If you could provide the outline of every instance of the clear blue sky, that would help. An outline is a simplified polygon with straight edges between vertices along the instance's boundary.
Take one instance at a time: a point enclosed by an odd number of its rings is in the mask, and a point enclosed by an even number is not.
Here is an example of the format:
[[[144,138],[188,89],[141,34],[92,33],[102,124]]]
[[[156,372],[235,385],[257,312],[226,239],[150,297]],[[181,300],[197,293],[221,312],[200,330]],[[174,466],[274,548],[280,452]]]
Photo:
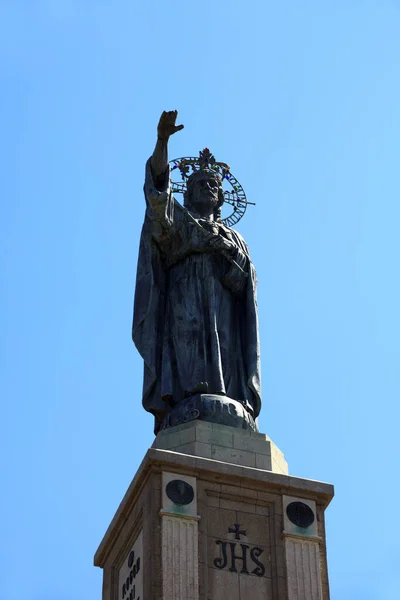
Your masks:
[[[326,513],[332,600],[396,600],[399,596],[398,546],[400,350],[400,288],[399,279],[400,3],[396,0],[262,0],[171,3],[158,0],[0,0],[1,146],[1,383],[3,414],[1,421],[2,492],[1,498],[0,600],[84,600],[101,598],[101,571],[92,567],[92,555],[152,439],[152,418],[141,409],[142,363],[129,337],[139,235],[144,211],[142,191],[144,164],[153,148],[160,111],[178,109],[185,128],[171,140],[171,157],[194,154],[207,145],[219,159],[228,162],[254,203],[237,227],[248,243],[258,272],[264,406],[259,425],[284,450],[292,474],[335,483],[337,495]]]

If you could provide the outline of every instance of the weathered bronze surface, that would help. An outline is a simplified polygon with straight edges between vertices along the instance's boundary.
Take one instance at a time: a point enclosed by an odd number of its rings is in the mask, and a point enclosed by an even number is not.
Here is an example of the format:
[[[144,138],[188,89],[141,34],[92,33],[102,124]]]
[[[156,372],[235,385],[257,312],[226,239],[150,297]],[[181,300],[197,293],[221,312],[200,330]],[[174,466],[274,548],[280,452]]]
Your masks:
[[[183,125],[176,125],[177,111],[162,113],[158,127],[158,139],[152,156],[147,163],[144,190],[146,202],[146,212],[141,237],[137,272],[133,327],[133,339],[144,361],[143,407],[155,415],[155,431],[196,418],[257,430],[256,421],[261,405],[258,321],[256,295],[256,276],[246,243],[238,233],[221,222],[221,207],[224,201],[222,186],[214,171],[206,166],[188,177],[184,208],[175,200],[171,192],[167,147],[170,135],[182,129]]]
[[[181,505],[185,505],[189,504],[193,501],[194,495],[194,491],[192,486],[185,481],[176,479],[169,482],[166,487],[166,493],[169,499],[176,504]]]
[[[287,507],[286,512],[288,517],[291,522],[299,527],[303,528],[307,528],[311,526],[315,520],[315,516],[311,508],[306,504],[300,501],[296,501],[290,503]]]

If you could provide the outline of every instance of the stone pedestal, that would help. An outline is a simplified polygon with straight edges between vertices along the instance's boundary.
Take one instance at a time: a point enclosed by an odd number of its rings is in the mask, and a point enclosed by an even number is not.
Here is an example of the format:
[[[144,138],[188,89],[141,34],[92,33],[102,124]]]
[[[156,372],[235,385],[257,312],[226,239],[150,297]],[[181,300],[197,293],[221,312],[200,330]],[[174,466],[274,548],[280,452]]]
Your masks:
[[[288,475],[288,466],[283,454],[267,435],[249,430],[245,430],[208,422],[197,420],[190,423],[179,425],[159,433],[156,438],[152,447],[205,458],[209,458],[228,463],[257,468]]]
[[[324,521],[324,511],[333,496],[333,487],[328,484],[289,476],[283,455],[267,436],[249,431],[241,431],[225,426],[195,421],[160,433],[146,454],[95,555],[95,565],[103,568],[103,600],[275,600],[329,600]]]

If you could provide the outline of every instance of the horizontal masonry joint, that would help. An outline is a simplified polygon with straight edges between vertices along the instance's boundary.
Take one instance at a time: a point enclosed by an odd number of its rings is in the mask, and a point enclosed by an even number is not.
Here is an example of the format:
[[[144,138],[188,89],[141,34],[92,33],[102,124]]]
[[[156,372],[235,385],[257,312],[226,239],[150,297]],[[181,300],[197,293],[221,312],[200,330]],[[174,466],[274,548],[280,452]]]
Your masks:
[[[281,538],[283,539],[288,538],[292,538],[297,539],[303,541],[308,541],[321,544],[323,543],[323,539],[319,536],[310,536],[292,533],[284,530],[282,533]]]
[[[189,520],[198,522],[200,520],[200,516],[198,515],[187,515],[180,513],[176,513],[168,511],[162,509],[159,511],[159,515],[163,517],[164,516],[172,517],[178,520],[184,519],[185,520]]]

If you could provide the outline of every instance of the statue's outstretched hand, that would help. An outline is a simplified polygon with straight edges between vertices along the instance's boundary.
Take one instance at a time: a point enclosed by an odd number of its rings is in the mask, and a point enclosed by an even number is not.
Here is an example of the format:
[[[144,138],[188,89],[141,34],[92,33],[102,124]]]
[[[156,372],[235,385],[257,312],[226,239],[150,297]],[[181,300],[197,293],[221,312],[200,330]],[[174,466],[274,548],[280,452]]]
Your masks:
[[[158,136],[160,140],[168,141],[169,137],[178,131],[182,130],[184,128],[184,124],[178,125],[175,124],[177,119],[178,111],[177,110],[173,111],[163,111],[159,121],[157,130]]]

